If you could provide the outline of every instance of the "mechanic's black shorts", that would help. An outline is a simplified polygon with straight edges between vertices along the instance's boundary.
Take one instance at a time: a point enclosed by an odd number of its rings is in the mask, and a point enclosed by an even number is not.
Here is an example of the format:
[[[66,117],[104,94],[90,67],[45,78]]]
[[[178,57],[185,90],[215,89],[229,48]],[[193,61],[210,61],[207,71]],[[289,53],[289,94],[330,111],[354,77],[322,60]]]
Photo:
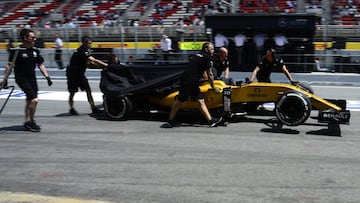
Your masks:
[[[17,84],[25,94],[26,96],[26,100],[31,100],[35,98],[37,98],[38,86],[36,80],[36,78],[32,78],[16,77],[16,79],[15,79]]]
[[[178,98],[179,101],[187,101],[189,98],[190,97],[192,101],[197,101],[204,98],[200,91],[199,84],[197,83],[186,83],[182,82],[180,86],[180,88]]]
[[[78,92],[79,87],[81,91],[88,90],[90,90],[90,86],[88,82],[88,80],[85,75],[71,74],[67,74],[67,80],[68,90],[71,94],[72,93]]]

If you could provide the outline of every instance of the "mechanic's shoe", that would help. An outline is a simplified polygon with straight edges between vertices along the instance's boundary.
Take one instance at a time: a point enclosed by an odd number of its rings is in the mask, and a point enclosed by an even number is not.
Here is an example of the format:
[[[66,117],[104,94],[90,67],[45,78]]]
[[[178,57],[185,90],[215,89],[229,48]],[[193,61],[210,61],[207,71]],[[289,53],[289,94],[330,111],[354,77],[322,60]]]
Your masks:
[[[96,108],[92,109],[92,114],[98,114],[102,112],[101,110],[95,107]]]
[[[179,126],[179,122],[178,124],[175,120],[169,120],[169,121],[161,125],[161,128],[169,128],[178,127]]]
[[[41,128],[41,127],[34,122],[28,121],[24,123],[24,127],[25,129],[30,131],[33,132],[40,132]]]
[[[31,124],[32,128],[39,131],[41,130],[41,127],[38,125],[37,124],[34,120]]]
[[[223,117],[219,117],[221,118],[212,118],[209,123],[210,123],[210,126],[208,127],[215,127],[219,126],[220,122],[221,123],[223,119]]]
[[[72,107],[69,111],[69,114],[74,115],[79,115],[79,113],[73,108]]]
[[[29,121],[25,122],[24,123],[24,128],[29,131],[31,131],[31,124],[30,126],[31,122]]]

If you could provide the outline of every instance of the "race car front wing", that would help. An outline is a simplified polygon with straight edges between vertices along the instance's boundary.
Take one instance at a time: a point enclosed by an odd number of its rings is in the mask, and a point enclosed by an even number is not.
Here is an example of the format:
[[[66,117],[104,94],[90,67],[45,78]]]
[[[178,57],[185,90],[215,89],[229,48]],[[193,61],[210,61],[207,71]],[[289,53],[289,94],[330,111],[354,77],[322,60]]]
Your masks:
[[[351,111],[347,110],[338,111],[331,109],[327,110],[320,110],[318,116],[318,121],[324,123],[330,123],[332,122],[342,124],[349,124],[350,120],[350,112]]]

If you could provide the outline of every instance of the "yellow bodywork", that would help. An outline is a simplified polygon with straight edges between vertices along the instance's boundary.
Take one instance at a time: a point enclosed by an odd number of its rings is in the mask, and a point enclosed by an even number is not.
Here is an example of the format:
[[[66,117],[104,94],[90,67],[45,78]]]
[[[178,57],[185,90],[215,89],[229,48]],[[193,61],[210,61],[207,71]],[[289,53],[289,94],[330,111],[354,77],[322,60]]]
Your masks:
[[[282,83],[273,83],[253,82],[249,84],[244,84],[240,86],[232,86],[226,85],[223,81],[219,80],[215,80],[215,86],[222,88],[231,87],[231,103],[233,104],[237,103],[256,102],[261,102],[265,103],[270,102],[276,102],[281,94],[285,92],[290,90],[294,90],[299,92],[303,94],[310,99],[312,106],[320,110],[334,109],[338,111],[344,110],[342,108],[314,94],[308,92],[302,89],[298,86]],[[217,108],[223,106],[223,95],[215,93],[208,82],[204,82],[200,87],[200,89],[204,96],[205,101],[209,109]],[[169,94],[148,96],[148,100],[153,104],[158,105],[164,107],[170,107],[174,103],[175,99],[178,94],[178,90],[174,92]],[[194,109],[199,107],[198,102],[187,101],[183,103],[182,108],[189,109]]]

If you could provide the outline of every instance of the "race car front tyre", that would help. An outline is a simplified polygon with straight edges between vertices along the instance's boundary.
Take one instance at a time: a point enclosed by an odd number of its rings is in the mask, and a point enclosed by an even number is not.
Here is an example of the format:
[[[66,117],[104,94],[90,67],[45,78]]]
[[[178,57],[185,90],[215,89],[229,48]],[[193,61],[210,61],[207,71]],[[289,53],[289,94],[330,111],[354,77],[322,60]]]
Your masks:
[[[311,101],[306,96],[299,92],[295,91],[288,91],[279,97],[279,98],[276,104],[275,111],[277,119],[283,123],[284,124],[290,126],[295,126],[299,125],[303,123],[307,120],[310,115],[312,108]]]
[[[128,114],[132,111],[132,104],[128,97],[112,97],[104,96],[103,100],[104,102],[104,108],[107,115],[112,118],[117,119],[125,119]]]

